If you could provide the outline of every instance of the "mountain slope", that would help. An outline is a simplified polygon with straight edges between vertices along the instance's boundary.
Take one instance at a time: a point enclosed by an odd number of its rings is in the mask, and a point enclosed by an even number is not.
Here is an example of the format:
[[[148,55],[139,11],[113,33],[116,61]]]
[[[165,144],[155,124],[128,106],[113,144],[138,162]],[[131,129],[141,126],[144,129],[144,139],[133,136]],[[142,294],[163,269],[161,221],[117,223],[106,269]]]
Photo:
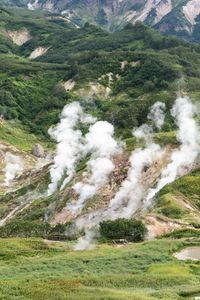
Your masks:
[[[0,17],[2,24],[0,28],[1,32],[0,37],[2,42],[0,46],[1,74],[0,88],[1,92],[1,113],[6,118],[18,118],[34,132],[46,134],[49,127],[58,120],[58,114],[65,104],[78,97],[83,100],[92,99],[97,108],[98,114],[114,124],[125,137],[133,126],[140,125],[145,120],[150,103],[154,103],[156,96],[172,103],[169,97],[173,97],[178,85],[182,84],[180,80],[184,75],[187,88],[198,92],[199,85],[193,86],[199,81],[199,47],[190,45],[180,40],[161,36],[155,31],[141,24],[127,26],[124,30],[110,34],[87,23],[83,28],[76,28],[70,23],[55,19],[55,14],[43,12],[29,11],[20,9],[20,16],[18,10],[3,11]],[[13,38],[25,37],[29,40],[24,40],[21,45],[15,44]],[[31,57],[38,49],[46,49],[38,57]],[[92,110],[94,106],[87,103],[88,111]],[[128,118],[124,119],[123,114],[132,113]],[[135,106],[130,107],[134,100]],[[143,99],[142,106],[140,99]]]
[[[199,26],[200,4],[198,0],[181,0],[177,1],[169,0],[144,0],[140,1],[136,0],[122,0],[124,1],[115,0],[105,1],[107,0],[96,1],[84,0],[79,1],[79,0],[74,1],[70,0],[61,1],[49,0],[44,1],[36,0],[29,1],[27,0],[19,1],[21,0],[4,0],[3,4],[9,5],[26,6],[28,5],[29,9],[43,8],[52,12],[57,12],[64,15],[78,25],[82,25],[87,21],[102,27],[103,28],[111,31],[120,29],[126,24],[130,22],[134,24],[137,21],[141,21],[146,23],[151,26],[154,26],[164,33],[178,35],[190,40],[199,41],[199,36],[198,32]]]
[[[2,226],[0,232],[0,236],[42,236],[66,238],[66,230],[74,219],[66,208],[67,202],[77,200],[72,188],[72,183],[80,181],[87,169],[87,161],[90,155],[80,162],[77,166],[74,178],[62,191],[58,190],[48,197],[47,190],[50,180],[49,173],[54,153],[53,144],[48,134],[48,129],[59,121],[59,114],[65,105],[78,100],[86,111],[98,119],[112,123],[116,131],[116,136],[121,138],[126,146],[123,153],[115,157],[115,168],[109,182],[88,201],[79,218],[80,223],[88,214],[98,213],[107,206],[127,175],[130,152],[143,145],[131,136],[133,128],[149,122],[148,115],[150,107],[159,100],[166,105],[166,118],[163,132],[156,132],[154,138],[165,150],[167,159],[154,161],[150,169],[145,167],[143,172],[144,184],[151,187],[157,181],[162,169],[168,163],[167,156],[179,146],[174,133],[176,125],[170,113],[176,96],[177,89],[187,92],[194,102],[198,102],[200,94],[199,77],[200,63],[199,46],[190,44],[176,38],[163,36],[141,23],[126,26],[123,30],[111,34],[88,24],[81,28],[77,28],[55,13],[17,9],[1,10],[0,19],[1,42],[0,47],[0,95],[1,99],[0,112],[3,119],[0,124],[1,152],[1,204],[0,217]],[[154,223],[162,227],[161,234],[180,227],[194,229],[198,224],[199,189],[195,186],[200,176],[198,171],[180,180],[180,185],[173,184],[170,191],[166,190],[158,196],[157,203],[148,216],[144,216],[145,221],[156,237]],[[20,156],[25,162],[24,174],[19,172],[11,181],[9,188],[5,187],[6,152]],[[46,147],[47,160],[35,157],[31,152],[32,145],[39,142]],[[35,57],[30,55],[39,49],[47,49]],[[189,181],[195,188],[191,191],[186,190]],[[26,137],[28,132],[36,134],[29,141]],[[88,130],[87,126],[80,125],[83,134]],[[11,136],[18,133],[18,142]],[[200,167],[193,165],[189,172]]]

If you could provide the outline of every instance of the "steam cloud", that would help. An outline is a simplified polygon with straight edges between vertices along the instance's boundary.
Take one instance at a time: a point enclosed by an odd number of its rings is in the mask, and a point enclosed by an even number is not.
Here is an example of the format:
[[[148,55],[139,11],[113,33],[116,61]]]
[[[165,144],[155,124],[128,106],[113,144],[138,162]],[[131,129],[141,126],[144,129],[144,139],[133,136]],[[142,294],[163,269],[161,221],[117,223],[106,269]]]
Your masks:
[[[27,7],[29,10],[34,10],[35,9],[33,5],[34,4],[29,3],[28,2]]]
[[[200,153],[200,132],[197,124],[195,121],[195,117],[197,110],[196,106],[190,102],[189,97],[179,97],[176,101],[172,109],[171,114],[175,119],[178,127],[177,138],[180,143],[180,147],[172,153],[171,157],[171,161],[163,171],[161,175],[161,178],[157,185],[155,189],[150,189],[147,195],[145,207],[148,208],[151,204],[154,197],[163,187],[177,179],[178,177],[182,176],[188,172],[194,164]]]
[[[94,242],[98,235],[94,230],[87,229],[85,230],[85,234],[84,236],[79,238],[77,243],[74,247],[74,250],[79,250],[77,251],[84,250],[91,250],[95,248],[95,242]]]
[[[174,117],[178,127],[177,138],[180,143],[180,147],[172,152],[170,162],[161,173],[161,175],[156,187],[148,189],[142,182],[143,176],[146,171],[153,163],[162,158],[164,151],[159,145],[153,142],[153,126],[161,130],[165,119],[165,104],[158,102],[153,105],[147,118],[153,122],[152,126],[144,124],[133,131],[133,135],[139,139],[143,139],[145,144],[143,148],[136,149],[132,153],[129,160],[130,166],[127,177],[122,183],[119,190],[111,201],[109,207],[105,210],[97,211],[88,216],[87,219],[80,219],[76,224],[82,224],[82,228],[86,229],[86,235],[80,239],[76,247],[78,250],[90,247],[91,241],[95,238],[91,230],[91,226],[97,225],[103,220],[121,218],[119,217],[129,218],[140,209],[144,206],[146,209],[150,206],[155,195],[167,184],[172,182],[177,178],[187,173],[196,161],[200,153],[200,134],[198,126],[195,121],[195,117],[197,109],[190,101],[188,97],[179,97],[176,101],[171,111],[172,116]],[[51,135],[58,141],[57,152],[54,162],[54,166],[51,170],[51,174],[52,182],[49,187],[50,191],[55,190],[62,177],[67,173],[66,183],[71,179],[75,172],[75,167],[78,160],[87,154],[92,155],[87,164],[87,170],[82,181],[75,184],[73,188],[79,196],[77,203],[71,203],[68,207],[71,211],[76,213],[80,211],[87,200],[95,195],[99,189],[105,185],[108,181],[109,176],[114,168],[112,160],[113,156],[119,153],[121,149],[121,145],[114,138],[114,129],[112,125],[107,122],[100,121],[93,124],[95,120],[89,116],[84,114],[81,107],[78,103],[73,103],[65,107],[61,117],[61,121],[56,128],[50,130]],[[76,129],[78,121],[91,123],[88,133],[83,137],[80,131]]]
[[[150,112],[148,115],[148,119],[152,121],[159,130],[161,129],[164,124],[165,118],[165,111],[166,107],[164,103],[162,102],[157,102],[151,107]]]
[[[80,130],[75,129],[79,122],[86,123],[92,123],[96,120],[94,118],[84,113],[82,108],[78,102],[74,102],[65,106],[62,112],[61,117],[60,123],[54,128],[49,128],[49,135],[57,141],[57,145],[56,154],[54,158],[54,165],[50,170],[51,182],[48,187],[48,196],[55,192],[62,178],[66,174],[67,176],[62,185],[62,188],[71,180],[75,173],[75,169],[76,165],[80,159],[84,156],[85,149],[84,144],[84,139]]]
[[[97,120],[89,115],[84,113],[78,101],[65,106],[61,115],[60,123],[54,128],[50,128],[49,133],[58,143],[56,153],[54,160],[54,164],[50,171],[51,181],[48,188],[48,195],[51,195],[57,188],[64,176],[67,176],[62,184],[61,189],[72,179],[75,173],[75,169],[78,161],[89,153],[91,157],[87,164],[87,170],[84,176],[84,180],[75,184],[73,188],[79,196],[78,201],[68,205],[69,210],[76,213],[82,208],[86,200],[92,197],[96,194],[97,190],[106,184],[110,175],[114,168],[112,157],[121,151],[121,145],[114,138],[114,129],[112,125],[105,121],[99,121],[90,126],[88,133],[84,137],[81,132],[81,131],[77,129],[78,122],[92,124]]]
[[[152,127],[145,124],[138,128],[133,133],[133,135],[138,138],[143,138],[146,144],[145,148],[133,151],[130,158],[130,168],[128,172],[128,176],[122,184],[119,190],[111,201],[107,210],[103,212],[95,213],[88,217],[89,222],[85,221],[85,223],[82,221],[85,228],[97,225],[103,220],[110,219],[114,219],[122,217],[129,218],[140,209],[141,209],[143,204],[146,210],[151,204],[155,195],[165,186],[190,171],[200,154],[200,134],[198,126],[195,121],[195,117],[197,110],[196,106],[191,103],[188,97],[179,97],[176,101],[171,111],[172,116],[174,117],[178,127],[177,138],[180,143],[180,147],[172,152],[170,162],[162,172],[161,177],[157,184],[156,188],[145,190],[145,188],[141,181],[145,168],[151,165],[156,160],[163,155],[163,151],[160,146],[152,142]],[[148,118],[154,121],[156,127],[159,129],[164,125],[164,104],[156,103],[151,109]],[[78,241],[77,249],[80,249],[85,246],[89,242],[91,235],[86,232],[85,237]]]
[[[147,148],[143,149],[138,149],[131,154],[130,161],[131,165],[129,170],[127,179],[123,182],[119,190],[115,196],[111,201],[108,211],[111,218],[129,218],[134,213],[141,207],[141,202],[145,194],[145,191],[141,181],[142,181],[142,175],[145,169],[152,165],[155,160],[160,158],[163,152],[159,145],[152,143]]]
[[[111,201],[106,215],[113,219],[121,217],[128,218],[136,212],[140,208],[145,194],[145,190],[142,184],[142,176],[146,168],[152,165],[155,159],[160,159],[164,152],[159,145],[152,142],[153,127],[146,124],[144,124],[133,131],[133,136],[139,139],[143,139],[145,142],[145,149],[140,148],[133,151],[129,160],[130,162],[130,167],[128,173],[127,179],[124,180],[119,190]],[[161,102],[156,102],[151,108],[147,119],[151,119],[155,126],[160,129],[163,126],[165,117],[165,104]]]
[[[5,156],[5,161],[6,165],[3,171],[5,172],[5,178],[4,182],[5,186],[9,187],[11,183],[14,178],[21,172],[22,172],[23,168],[23,163],[21,158],[8,152],[7,152]]]
[[[81,250],[86,249],[85,247],[90,247],[90,242],[92,243],[94,236],[88,228],[99,224],[101,221],[109,219],[126,218],[130,218],[142,205],[142,201],[145,196],[145,189],[142,183],[142,176],[147,168],[152,165],[154,161],[162,156],[164,152],[159,145],[152,142],[153,127],[146,124],[144,124],[133,131],[133,134],[136,138],[145,140],[145,147],[137,149],[133,151],[129,159],[130,165],[127,178],[123,181],[121,186],[119,190],[111,201],[109,206],[106,210],[92,215],[87,218],[86,222],[80,223],[83,228],[86,228],[86,232],[85,236],[80,238],[77,245],[75,246],[75,250]],[[158,103],[153,106],[151,110],[152,113],[152,121],[155,121],[155,126],[160,127],[163,122],[159,120],[159,116],[164,120],[165,115],[164,114],[165,105]]]
[[[98,190],[108,182],[109,176],[114,169],[114,165],[112,161],[112,157],[117,154],[121,153],[121,147],[119,143],[113,138],[114,132],[114,128],[110,123],[103,121],[99,121],[90,127],[89,131],[86,135],[85,139],[86,143],[86,152],[91,154],[91,158],[87,164],[87,170],[84,181],[78,183],[74,185],[74,189],[79,196],[78,201],[74,204],[67,206],[73,213],[77,213],[83,206],[86,200],[94,196]]]

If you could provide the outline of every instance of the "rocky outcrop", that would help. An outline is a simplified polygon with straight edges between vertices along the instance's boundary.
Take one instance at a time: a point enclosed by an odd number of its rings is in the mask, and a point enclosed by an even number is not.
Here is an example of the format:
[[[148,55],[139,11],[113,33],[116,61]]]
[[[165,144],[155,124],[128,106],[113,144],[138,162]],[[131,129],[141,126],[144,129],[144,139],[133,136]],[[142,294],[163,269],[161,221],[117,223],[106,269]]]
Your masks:
[[[158,23],[161,19],[162,21],[162,18],[172,11],[173,8],[171,0],[166,0],[164,1],[160,1],[160,2],[156,8],[156,14],[155,23]]]
[[[29,32],[26,28],[25,28],[18,30],[14,31],[8,30],[6,31],[6,35],[11,39],[13,43],[19,46],[23,45],[25,43],[30,40],[31,40],[32,37],[31,36]]]
[[[71,91],[74,87],[76,83],[75,82],[73,79],[71,79],[67,81],[62,84],[66,92]]]
[[[48,48],[44,47],[40,47],[42,46],[38,47],[30,54],[29,58],[32,59],[36,59],[36,58],[41,56],[45,54],[49,49],[49,46]]]
[[[200,13],[200,4],[199,0],[192,0],[188,2],[183,8],[183,12],[185,16],[186,19],[193,25],[195,24],[195,20],[196,18]]]
[[[45,156],[45,152],[43,147],[39,144],[35,144],[32,149],[32,154],[37,157],[42,158]]]
[[[111,93],[111,89],[109,86],[105,86],[98,82],[89,82],[88,86],[86,88],[82,88],[76,91],[76,95],[82,98],[87,99],[91,99],[95,97],[98,97],[106,100],[110,98]]]
[[[197,18],[200,14],[200,2],[197,0],[182,0],[178,1],[166,0],[111,0],[107,1],[103,0],[79,0],[75,1],[71,0],[36,0],[28,4],[30,9],[44,9],[57,14],[47,17],[53,20],[54,19],[60,19],[67,23],[71,22],[77,26],[83,25],[88,21],[110,31],[121,29],[128,23],[134,24],[138,21],[144,22],[151,26],[156,26],[161,32],[169,34],[180,35],[190,39],[194,30],[194,32],[199,30],[195,28],[196,23],[199,23]],[[21,1],[11,0],[16,5],[21,5]],[[27,7],[28,0],[23,2]]]

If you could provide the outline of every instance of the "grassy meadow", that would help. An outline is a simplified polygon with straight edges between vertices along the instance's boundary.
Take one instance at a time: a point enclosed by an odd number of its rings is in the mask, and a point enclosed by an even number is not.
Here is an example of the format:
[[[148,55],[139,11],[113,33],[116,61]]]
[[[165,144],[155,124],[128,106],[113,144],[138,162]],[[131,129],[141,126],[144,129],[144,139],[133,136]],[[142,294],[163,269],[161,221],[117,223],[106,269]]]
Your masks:
[[[98,245],[96,249],[85,251],[72,251],[72,243],[60,242],[49,242],[39,239],[21,239],[14,238],[10,239],[1,239],[0,244],[0,299],[11,300],[19,299],[28,300],[70,300],[85,299],[90,300],[114,299],[127,300],[132,299],[136,300],[159,299],[167,300],[172,299],[193,299],[200,294],[200,263],[191,261],[182,262],[177,260],[172,254],[182,248],[189,245],[200,245],[200,239],[184,239],[176,240],[170,238],[129,245],[124,247],[115,247],[111,245]]]

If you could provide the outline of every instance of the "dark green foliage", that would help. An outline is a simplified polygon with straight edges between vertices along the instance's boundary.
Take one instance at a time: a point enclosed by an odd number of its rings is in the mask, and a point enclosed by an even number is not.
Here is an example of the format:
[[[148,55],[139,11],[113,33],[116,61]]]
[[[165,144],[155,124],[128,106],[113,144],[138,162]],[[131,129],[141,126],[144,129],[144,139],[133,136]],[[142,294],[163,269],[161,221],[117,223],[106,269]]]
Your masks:
[[[100,222],[100,233],[102,237],[111,240],[120,239],[124,239],[131,242],[136,242],[143,241],[147,232],[146,226],[142,223],[142,221],[134,219],[126,220],[128,219],[116,219],[118,220],[110,221],[112,220]]]
[[[50,223],[44,222],[44,223],[36,221],[15,219],[15,220],[9,222],[4,226],[0,228],[0,237],[2,238],[15,237],[21,237],[25,238],[32,237],[40,237],[55,240],[65,240],[67,239],[65,234],[67,227],[67,225],[65,225],[59,224],[54,227],[49,224]]]
[[[167,86],[162,82],[168,82],[173,81],[178,78],[180,76],[178,72],[174,69],[172,65],[170,66],[169,62],[164,62],[163,60],[159,60],[157,56],[151,55],[147,55],[149,56],[140,57],[140,62],[137,66],[133,67],[126,68],[126,72],[124,76],[126,81],[128,85],[124,84],[119,88],[122,89],[133,86],[143,86],[144,84],[145,91],[147,87],[147,83],[152,82],[151,87],[148,87],[151,92],[154,88],[162,88]]]
[[[27,221],[21,220],[14,220],[14,222],[11,221],[4,226],[0,228],[0,237],[4,238],[7,237],[15,237],[13,236],[22,237],[44,237],[50,232],[51,228],[50,224],[46,223],[40,223]]]
[[[38,11],[32,12],[21,9],[16,11],[10,9],[8,13],[0,14],[0,19],[4,29],[16,30],[26,27],[33,38],[20,47],[16,46],[4,36],[0,37],[0,50],[3,46],[6,53],[0,54],[0,112],[6,119],[18,119],[33,132],[38,134],[47,135],[47,129],[58,121],[60,113],[64,105],[78,98],[89,112],[100,118],[112,122],[118,133],[125,137],[130,137],[132,128],[138,126],[147,121],[149,106],[158,100],[167,103],[167,114],[165,130],[169,131],[175,128],[173,122],[168,115],[176,95],[173,91],[177,89],[176,82],[184,74],[186,83],[188,82],[190,90],[194,89],[193,78],[197,82],[200,76],[199,67],[200,63],[199,46],[192,46],[176,38],[164,37],[157,32],[140,23],[133,26],[129,24],[123,30],[110,34],[87,23],[83,28],[78,29],[67,23],[55,22],[50,17],[57,17],[47,12]],[[85,87],[90,82],[100,82],[105,88],[109,83],[108,78],[104,75],[113,72],[113,81],[110,85],[112,101],[105,100],[103,96],[94,95],[85,101],[73,93],[66,93],[61,83],[73,78],[76,82],[75,91]],[[27,58],[34,49],[39,46],[50,47],[45,54],[32,61]],[[127,61],[127,65],[122,70],[121,65],[122,61]],[[98,79],[103,75],[105,79]]]

